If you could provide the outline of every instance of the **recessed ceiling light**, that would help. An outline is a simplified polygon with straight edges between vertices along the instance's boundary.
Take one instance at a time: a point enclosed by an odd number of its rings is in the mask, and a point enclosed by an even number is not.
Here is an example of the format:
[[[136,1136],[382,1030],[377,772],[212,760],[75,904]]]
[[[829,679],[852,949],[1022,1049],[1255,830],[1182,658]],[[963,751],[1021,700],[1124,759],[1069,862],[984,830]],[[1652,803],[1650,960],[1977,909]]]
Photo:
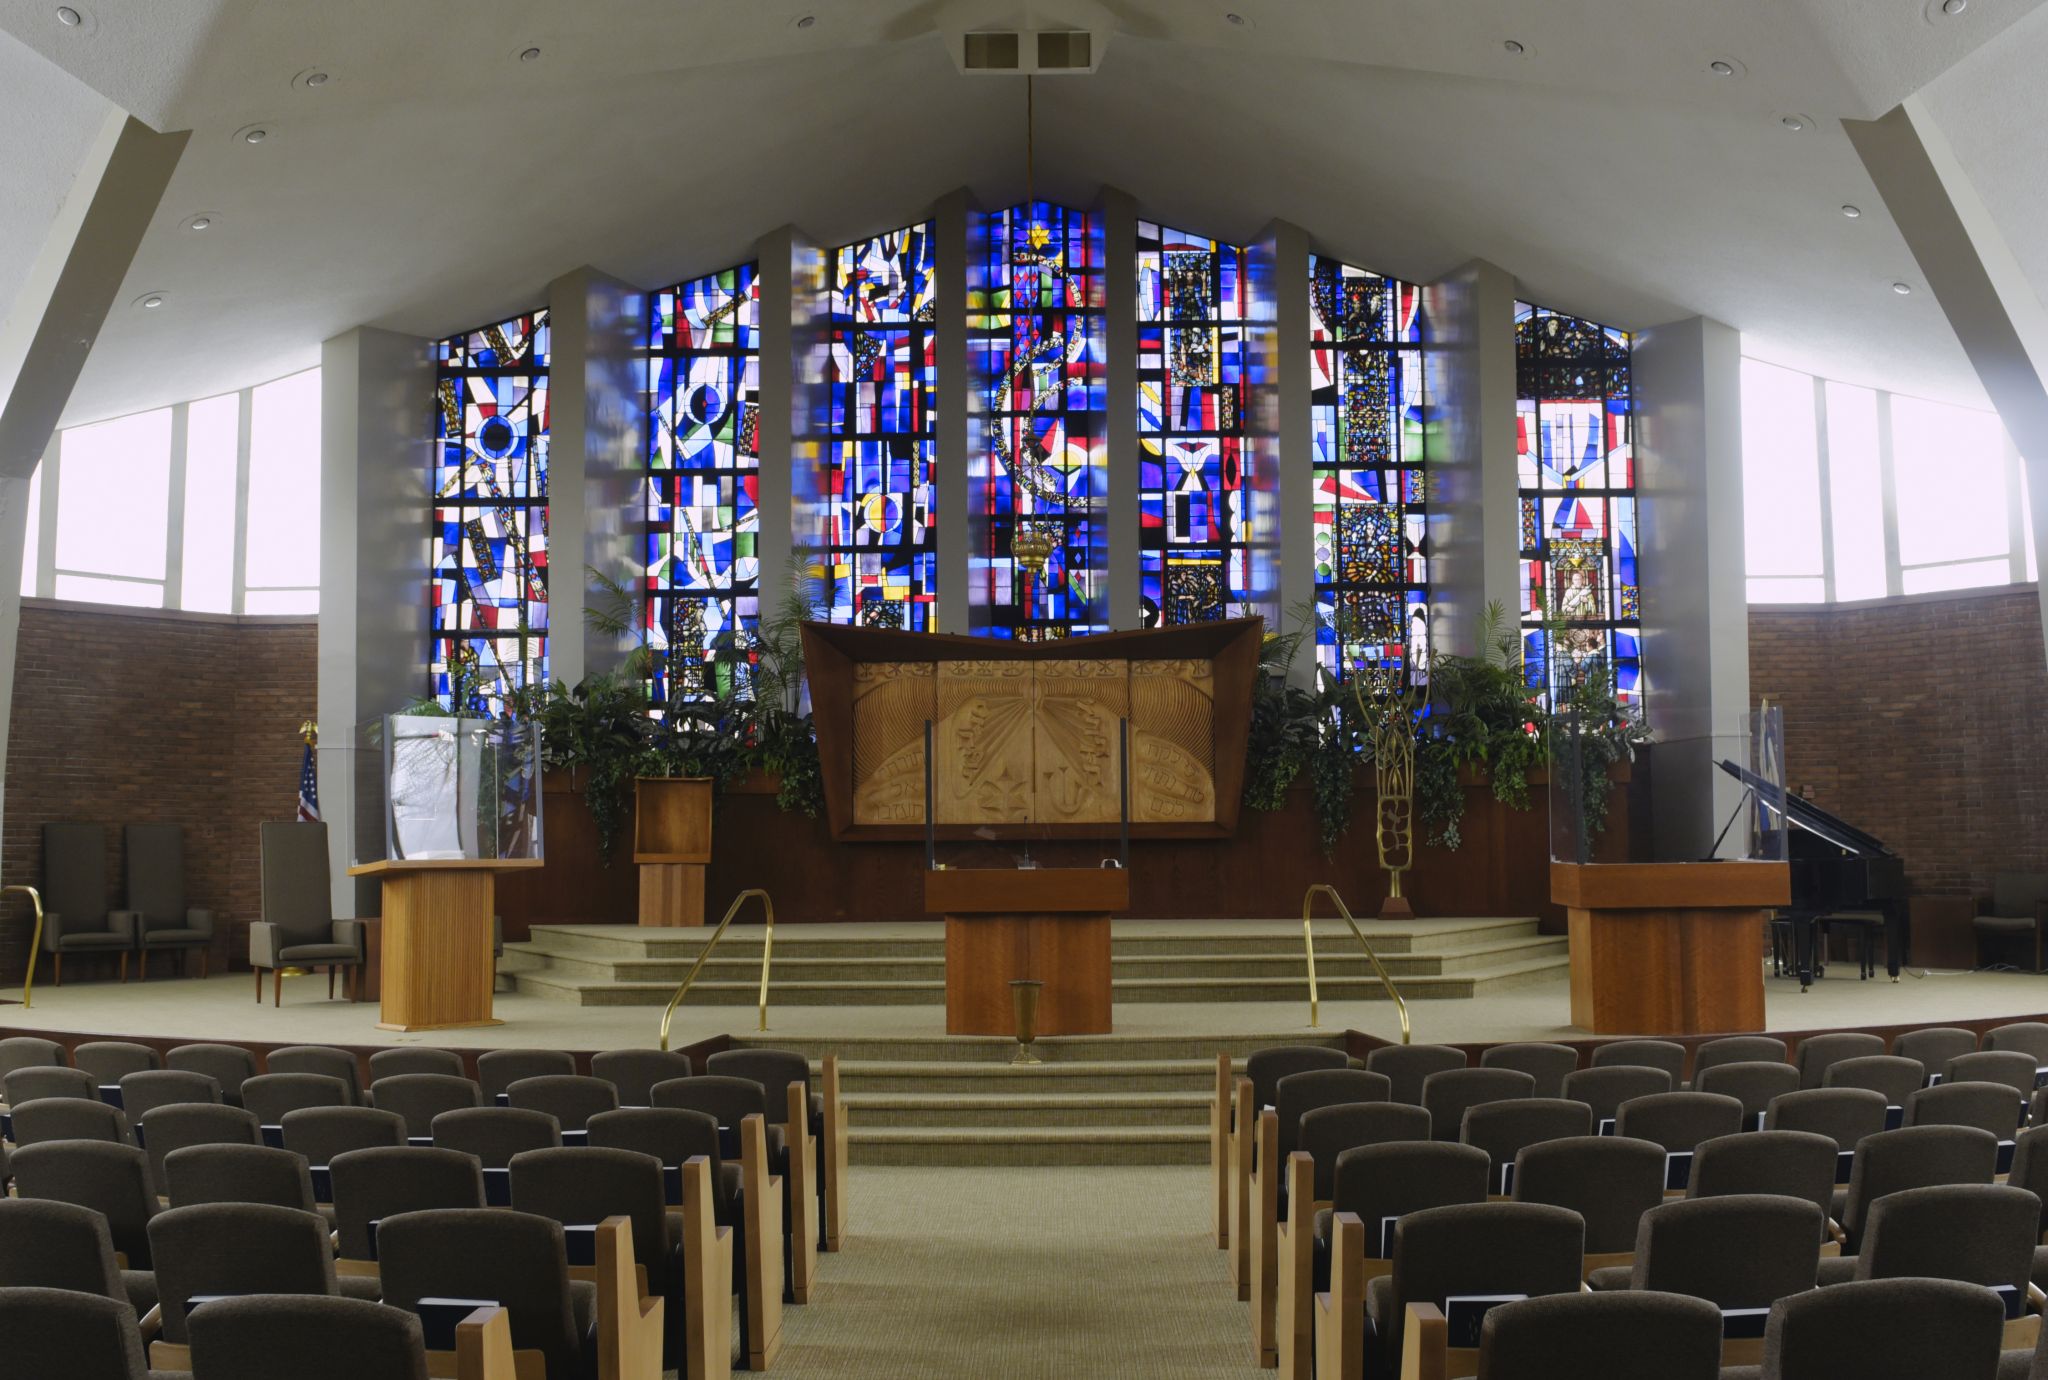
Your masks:
[[[1862,212],[1858,206],[1851,204],[1845,204],[1840,208],[1842,213],[1846,218],[1853,219],[1861,218]]]
[[[151,311],[157,310],[164,306],[167,300],[167,294],[160,291],[152,291],[143,294],[134,299],[133,305],[141,309]]]
[[[1953,17],[1961,14],[1968,9],[1969,0],[1942,0],[1941,13]]]
[[[1780,122],[1783,127],[1794,132],[1804,132],[1808,127],[1809,122],[1806,117],[1795,115],[1789,115],[1781,118]]]
[[[536,46],[531,46],[522,50],[518,55],[520,61],[526,63],[537,61],[542,56],[542,50]]]
[[[1913,289],[1911,285],[1902,281],[1892,283],[1892,290],[1897,294],[1903,296],[1912,294]]]
[[[186,222],[186,228],[195,231],[203,231],[211,227],[213,222],[210,216],[204,215],[197,215]]]
[[[330,79],[328,74],[323,71],[315,71],[308,74],[305,79],[305,85],[309,87],[317,87],[324,86]]]
[[[70,6],[59,6],[56,11],[56,17],[63,26],[76,28],[83,24],[83,16],[77,9]]]
[[[801,30],[808,30],[816,24],[816,16],[807,14],[800,17],[794,21],[795,27]]]
[[[1512,55],[1524,55],[1527,51],[1527,46],[1518,40],[1506,40],[1503,46],[1505,51]]]
[[[252,145],[262,143],[267,137],[267,130],[259,127],[246,130],[241,136],[244,142]]]
[[[1709,71],[1718,76],[1736,76],[1736,67],[1726,60],[1715,60],[1709,64]]]
[[[1231,24],[1235,26],[1245,26],[1248,22],[1242,14],[1235,12],[1226,12],[1225,19]]]

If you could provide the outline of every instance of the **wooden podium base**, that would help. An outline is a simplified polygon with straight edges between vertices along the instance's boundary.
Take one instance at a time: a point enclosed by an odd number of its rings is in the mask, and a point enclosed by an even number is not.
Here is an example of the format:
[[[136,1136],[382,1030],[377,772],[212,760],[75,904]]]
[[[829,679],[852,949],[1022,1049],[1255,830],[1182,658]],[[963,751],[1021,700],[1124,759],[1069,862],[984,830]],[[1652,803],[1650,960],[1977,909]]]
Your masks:
[[[1015,1036],[1016,1028],[1010,982],[1028,978],[1045,983],[1037,1009],[1036,1033],[1041,1036],[1104,1034],[1111,1032],[1111,928],[1108,914],[946,914],[947,1034]]]
[[[351,874],[381,877],[383,914],[380,929],[380,1030],[404,1031],[471,1028],[503,1024],[493,1016],[493,926],[495,872],[540,866],[538,861],[482,860],[436,860],[374,863],[349,869]]]
[[[677,927],[702,926],[705,922],[705,865],[690,863],[640,863],[637,924],[648,927]]]

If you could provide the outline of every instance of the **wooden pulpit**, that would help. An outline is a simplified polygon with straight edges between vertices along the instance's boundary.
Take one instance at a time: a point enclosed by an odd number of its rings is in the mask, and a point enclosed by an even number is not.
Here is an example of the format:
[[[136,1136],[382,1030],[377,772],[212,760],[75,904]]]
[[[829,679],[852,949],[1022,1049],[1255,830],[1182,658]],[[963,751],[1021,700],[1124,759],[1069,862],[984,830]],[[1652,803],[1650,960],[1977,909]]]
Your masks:
[[[349,868],[350,876],[379,876],[382,890],[379,972],[380,1029],[410,1031],[500,1025],[493,1014],[495,878],[498,873],[541,868],[541,859],[379,860]]]
[[[1595,1034],[1678,1035],[1757,1031],[1764,1028],[1763,935],[1769,910],[1790,901],[1789,867],[1784,862],[1714,862],[1581,865],[1554,861],[1551,866],[1551,899],[1568,910],[1571,1024]]]
[[[1129,906],[1129,873],[1121,868],[938,868],[925,871],[925,910],[945,916],[947,1034],[1015,1035],[1011,982],[1034,979],[1044,984],[1037,1010],[1037,1033],[1045,1036],[1107,1034],[1112,1030],[1111,913]]]

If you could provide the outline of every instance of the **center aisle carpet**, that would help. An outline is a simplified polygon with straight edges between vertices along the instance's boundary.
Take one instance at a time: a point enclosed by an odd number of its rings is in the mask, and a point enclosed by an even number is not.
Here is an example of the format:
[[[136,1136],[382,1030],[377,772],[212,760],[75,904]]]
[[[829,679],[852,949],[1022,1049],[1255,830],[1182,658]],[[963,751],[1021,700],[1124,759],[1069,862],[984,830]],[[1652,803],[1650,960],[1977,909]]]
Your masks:
[[[853,1171],[850,1239],[843,1252],[820,1255],[820,1284],[809,1306],[785,1310],[784,1350],[770,1374],[791,1377],[1046,1377],[1257,1377],[1247,1305],[1236,1302],[1227,1278],[1225,1253],[1214,1248],[1209,1217],[1207,1167],[1062,1169],[872,1168]]]

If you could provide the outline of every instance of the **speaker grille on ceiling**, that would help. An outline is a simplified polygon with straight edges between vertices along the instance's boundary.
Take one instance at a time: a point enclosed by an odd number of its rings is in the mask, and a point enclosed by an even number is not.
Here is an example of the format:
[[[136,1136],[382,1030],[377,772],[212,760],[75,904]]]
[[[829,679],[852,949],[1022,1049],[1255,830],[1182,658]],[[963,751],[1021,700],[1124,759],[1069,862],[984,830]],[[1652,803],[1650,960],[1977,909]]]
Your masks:
[[[1020,35],[1015,32],[970,32],[965,35],[964,66],[971,71],[1016,71],[1020,66]]]
[[[1037,66],[1040,71],[1085,70],[1091,66],[1091,34],[1087,31],[1069,31],[1065,32],[1042,32],[1037,34]]]

